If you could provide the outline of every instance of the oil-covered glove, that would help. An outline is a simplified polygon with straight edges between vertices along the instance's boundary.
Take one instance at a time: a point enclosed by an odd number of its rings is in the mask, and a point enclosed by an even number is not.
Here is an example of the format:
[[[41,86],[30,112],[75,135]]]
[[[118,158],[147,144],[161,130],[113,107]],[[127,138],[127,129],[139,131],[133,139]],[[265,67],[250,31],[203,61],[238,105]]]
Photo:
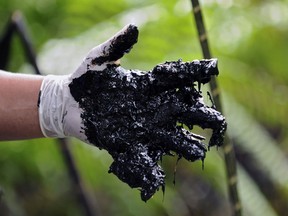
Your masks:
[[[158,190],[160,186],[164,187],[164,181],[165,175],[163,170],[157,162],[165,155],[175,153],[179,156],[191,161],[205,158],[206,147],[203,141],[204,137],[192,133],[187,129],[192,129],[194,125],[214,130],[208,146],[222,145],[226,125],[225,118],[215,109],[204,104],[200,91],[195,88],[195,83],[202,84],[207,83],[213,75],[218,75],[217,60],[215,59],[186,62],[180,60],[156,65],[151,71],[145,72],[137,70],[127,70],[118,65],[117,61],[137,43],[138,31],[135,26],[129,25],[109,40],[92,50],[75,73],[64,77],[47,76],[42,83],[39,111],[41,128],[44,134],[49,137],[58,137],[73,136],[108,151],[114,160],[109,171],[133,188],[140,188],[142,200],[146,201]]]
[[[137,27],[130,25],[125,27],[110,39],[96,47],[92,49],[84,59],[81,64],[75,72],[71,74],[62,76],[52,75],[45,76],[41,86],[39,100],[39,117],[41,129],[43,133],[46,137],[55,137],[60,138],[69,137],[76,137],[83,141],[88,142],[87,137],[83,129],[83,121],[80,114],[84,112],[83,108],[79,107],[79,102],[77,102],[71,94],[69,84],[75,79],[80,77],[88,71],[92,70],[97,71],[102,71],[106,69],[108,65],[114,64],[127,52],[131,49],[133,44],[137,42],[138,34]]]

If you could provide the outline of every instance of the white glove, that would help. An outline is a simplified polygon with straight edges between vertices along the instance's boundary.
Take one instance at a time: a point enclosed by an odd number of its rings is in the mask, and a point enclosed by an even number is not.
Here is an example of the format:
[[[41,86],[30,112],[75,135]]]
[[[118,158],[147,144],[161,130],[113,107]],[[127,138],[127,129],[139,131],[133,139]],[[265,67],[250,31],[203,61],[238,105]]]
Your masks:
[[[59,138],[70,137],[75,137],[85,142],[88,142],[83,130],[83,123],[81,119],[81,113],[83,112],[76,101],[74,99],[71,94],[68,86],[74,78],[78,78],[86,72],[90,70],[101,71],[111,64],[117,64],[117,62],[125,53],[129,52],[133,45],[137,42],[138,34],[138,30],[136,26],[131,25],[127,25],[120,31],[107,41],[92,49],[75,72],[69,75],[60,76],[52,75],[45,76],[41,86],[39,97],[39,117],[40,125],[43,135],[47,137],[55,137]]]

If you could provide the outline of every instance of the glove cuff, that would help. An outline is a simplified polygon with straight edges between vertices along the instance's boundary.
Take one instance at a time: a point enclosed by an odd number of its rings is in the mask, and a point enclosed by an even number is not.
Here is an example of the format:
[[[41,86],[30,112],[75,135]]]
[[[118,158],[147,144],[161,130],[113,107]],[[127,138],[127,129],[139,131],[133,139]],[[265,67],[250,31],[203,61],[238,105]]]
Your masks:
[[[65,115],[65,97],[64,97],[68,79],[67,76],[61,76],[49,75],[45,76],[40,89],[38,107],[39,105],[39,120],[41,129],[44,136],[49,137],[53,137],[62,138],[66,137],[64,133],[63,126],[63,118]]]

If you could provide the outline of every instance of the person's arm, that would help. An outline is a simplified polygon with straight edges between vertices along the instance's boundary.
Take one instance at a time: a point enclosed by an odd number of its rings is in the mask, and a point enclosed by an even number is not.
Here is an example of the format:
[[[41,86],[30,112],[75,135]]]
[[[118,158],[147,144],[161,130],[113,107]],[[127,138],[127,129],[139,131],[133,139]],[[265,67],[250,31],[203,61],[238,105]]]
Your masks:
[[[26,139],[43,137],[39,124],[38,110],[37,103],[38,99],[39,91],[43,78],[42,76],[34,75],[14,74],[9,72],[5,72],[0,70],[0,141],[9,140]]]
[[[203,141],[205,138],[190,131],[194,125],[213,130],[208,147],[221,146],[227,126],[224,116],[213,107],[205,105],[199,86],[208,82],[212,76],[218,75],[217,60],[213,59],[195,60],[191,62],[174,61],[158,64],[151,71],[127,70],[119,66],[119,60],[127,53],[138,40],[138,28],[129,24],[111,38],[91,50],[83,60],[79,67],[73,73],[65,75],[29,76],[0,72],[0,140],[6,140],[42,137],[59,138],[74,137],[105,150],[112,156],[113,161],[108,171],[133,188],[140,188],[142,200],[147,201],[160,187],[165,188],[165,174],[158,162],[166,155],[177,154],[179,158],[184,158],[189,161],[204,160],[207,149]],[[199,90],[195,89],[198,82]],[[38,101],[39,91],[41,93]],[[64,62],[69,64],[69,60]]]

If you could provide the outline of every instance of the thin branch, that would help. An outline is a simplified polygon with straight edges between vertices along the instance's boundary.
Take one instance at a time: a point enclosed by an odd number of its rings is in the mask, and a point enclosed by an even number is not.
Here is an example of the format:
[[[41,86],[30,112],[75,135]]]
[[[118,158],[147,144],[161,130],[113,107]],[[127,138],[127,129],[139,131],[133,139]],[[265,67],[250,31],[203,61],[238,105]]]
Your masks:
[[[234,216],[242,216],[242,211],[241,202],[238,194],[237,183],[237,173],[236,164],[235,151],[233,146],[229,138],[226,133],[226,138],[225,138],[223,146],[227,178],[228,186],[230,201],[233,207],[232,211]],[[203,19],[200,5],[198,0],[191,0],[193,11],[194,16],[197,28],[198,34],[199,39],[203,55],[203,57],[208,59],[212,57],[209,47],[207,34],[204,23]],[[222,107],[220,97],[220,92],[217,81],[215,77],[213,77],[210,82],[210,88],[212,92],[212,96],[216,107],[222,113]]]
[[[93,207],[97,205],[93,205],[92,200],[89,195],[89,194],[84,185],[80,175],[77,169],[77,167],[71,151],[69,147],[69,140],[65,139],[58,139],[59,143],[60,150],[63,156],[64,161],[68,169],[69,175],[70,176],[73,183],[73,189],[75,192],[78,198],[79,204],[80,202],[85,212],[85,215],[90,216],[95,216],[99,214],[96,214],[97,210]]]
[[[0,68],[4,69],[5,68],[7,67],[8,61],[10,54],[10,50],[12,38],[12,36],[15,30],[15,26],[13,24],[9,23],[6,27],[4,31],[4,33],[0,40]]]
[[[36,74],[41,74],[38,66],[36,60],[36,55],[33,49],[31,41],[27,33],[25,25],[21,13],[17,11],[12,15],[11,20],[6,29],[6,33],[0,42],[0,46],[1,50],[0,54],[4,56],[4,61],[2,58],[2,64],[0,64],[4,69],[7,64],[9,53],[10,46],[13,33],[17,33],[20,38],[22,44],[23,44],[27,59],[34,69]],[[71,151],[69,146],[70,146],[68,139],[58,139],[59,143],[59,147],[68,171],[72,185],[77,197],[80,204],[84,211],[86,216],[94,216],[98,215],[97,210],[92,206],[94,206],[91,198],[88,194],[85,188],[82,180]],[[3,48],[8,49],[2,51]]]
[[[36,62],[36,56],[35,52],[32,47],[33,47],[30,39],[26,30],[21,13],[17,11],[12,14],[11,20],[7,26],[5,33],[0,43],[2,45],[1,50],[1,57],[3,57],[2,64],[0,62],[0,66],[2,66],[2,68],[5,68],[7,64],[10,52],[11,45],[12,39],[13,34],[16,33],[19,37],[23,46],[24,46],[25,55],[27,58],[28,62],[32,65],[34,69],[36,74],[40,74],[40,72],[38,66]]]

